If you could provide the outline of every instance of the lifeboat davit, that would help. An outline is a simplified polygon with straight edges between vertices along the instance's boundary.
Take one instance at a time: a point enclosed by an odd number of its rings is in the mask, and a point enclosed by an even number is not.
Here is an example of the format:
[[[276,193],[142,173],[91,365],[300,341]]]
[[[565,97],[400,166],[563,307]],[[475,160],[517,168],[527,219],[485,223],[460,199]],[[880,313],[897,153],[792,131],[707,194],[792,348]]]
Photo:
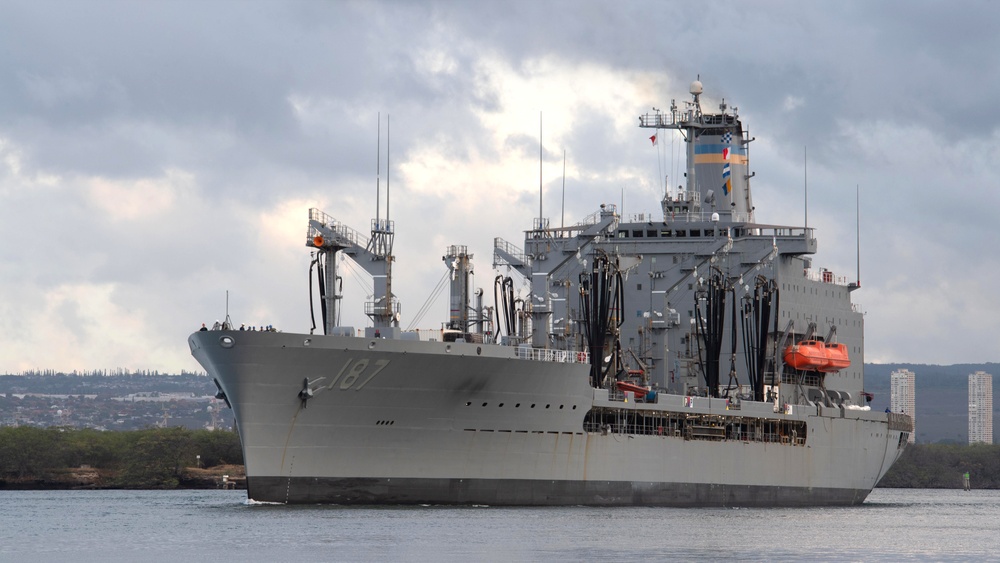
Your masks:
[[[850,366],[850,362],[847,345],[839,343],[828,343],[812,340],[808,340],[789,346],[784,352],[784,362],[796,369],[806,371],[837,372]]]

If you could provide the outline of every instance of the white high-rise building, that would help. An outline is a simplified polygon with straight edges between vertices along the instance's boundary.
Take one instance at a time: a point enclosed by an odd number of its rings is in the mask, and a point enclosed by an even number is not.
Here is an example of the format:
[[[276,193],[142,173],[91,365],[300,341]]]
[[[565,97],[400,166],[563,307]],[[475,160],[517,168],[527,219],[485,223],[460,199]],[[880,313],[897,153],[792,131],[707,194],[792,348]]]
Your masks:
[[[891,384],[890,407],[891,411],[897,413],[901,413],[909,415],[913,421],[913,431],[909,432],[908,443],[914,443],[916,434],[915,427],[916,422],[915,411],[915,373],[907,369],[899,369],[891,373]]]
[[[980,370],[969,376],[969,401],[968,405],[969,417],[969,444],[980,443],[993,444],[993,439],[992,429],[993,425],[992,416],[993,407],[992,402],[992,375]]]

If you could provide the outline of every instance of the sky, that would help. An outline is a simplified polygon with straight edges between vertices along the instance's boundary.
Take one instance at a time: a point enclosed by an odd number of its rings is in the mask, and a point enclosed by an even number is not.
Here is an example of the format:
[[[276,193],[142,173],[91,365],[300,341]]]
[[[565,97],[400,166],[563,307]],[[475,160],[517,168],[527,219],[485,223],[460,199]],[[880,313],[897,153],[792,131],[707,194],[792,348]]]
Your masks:
[[[953,363],[1000,361],[1000,318],[996,162],[1000,161],[1000,2],[978,1],[545,2],[87,1],[7,0],[0,7],[0,371],[122,369],[201,372],[185,341],[192,331],[230,315],[234,322],[300,332],[310,331],[308,209],[316,208],[365,233],[380,201],[396,225],[394,289],[401,303],[403,327],[438,329],[448,314],[447,292],[427,303],[448,267],[441,260],[448,245],[467,245],[474,258],[477,284],[491,294],[493,237],[520,244],[539,208],[539,132],[541,120],[543,210],[553,223],[574,224],[607,203],[624,204],[624,214],[658,211],[666,173],[672,186],[684,165],[679,140],[663,138],[654,148],[636,116],[688,100],[689,84],[700,77],[706,107],[735,106],[751,136],[751,185],[758,222],[815,227],[820,246],[812,264],[863,283],[852,299],[866,314],[866,362]],[[345,272],[343,325],[367,326],[362,306],[372,291],[363,274]]]

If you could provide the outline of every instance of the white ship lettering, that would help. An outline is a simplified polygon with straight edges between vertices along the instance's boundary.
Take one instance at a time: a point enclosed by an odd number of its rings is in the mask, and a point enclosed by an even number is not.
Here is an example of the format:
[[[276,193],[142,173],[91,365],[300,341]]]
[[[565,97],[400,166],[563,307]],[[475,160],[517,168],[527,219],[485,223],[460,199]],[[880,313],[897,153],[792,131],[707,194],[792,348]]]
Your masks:
[[[385,359],[375,360],[373,364],[368,358],[364,358],[356,360],[352,358],[347,360],[336,376],[327,387],[331,390],[334,389],[339,380],[339,389],[346,390],[353,388],[356,392],[360,390],[379,374],[384,368],[388,366],[391,360]],[[358,383],[359,380],[369,367],[371,363],[373,368],[367,376]],[[340,381],[341,376],[344,376],[343,381]]]

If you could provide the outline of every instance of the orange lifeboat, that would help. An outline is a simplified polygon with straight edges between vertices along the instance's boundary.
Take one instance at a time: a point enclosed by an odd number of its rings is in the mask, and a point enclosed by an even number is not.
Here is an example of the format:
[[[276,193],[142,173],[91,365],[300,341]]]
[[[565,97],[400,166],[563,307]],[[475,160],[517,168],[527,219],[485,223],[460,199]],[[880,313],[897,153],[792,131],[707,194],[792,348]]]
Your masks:
[[[806,340],[787,347],[784,353],[784,359],[785,363],[798,370],[811,371],[819,370],[828,364],[827,354],[823,343],[815,340]]]
[[[625,381],[618,381],[616,383],[618,390],[625,392],[630,391],[634,393],[637,399],[650,399],[655,397],[655,392],[648,388]]]
[[[820,371],[827,372],[837,372],[850,366],[850,362],[847,345],[839,343],[829,343],[824,345],[827,358],[827,364],[819,368]]]

